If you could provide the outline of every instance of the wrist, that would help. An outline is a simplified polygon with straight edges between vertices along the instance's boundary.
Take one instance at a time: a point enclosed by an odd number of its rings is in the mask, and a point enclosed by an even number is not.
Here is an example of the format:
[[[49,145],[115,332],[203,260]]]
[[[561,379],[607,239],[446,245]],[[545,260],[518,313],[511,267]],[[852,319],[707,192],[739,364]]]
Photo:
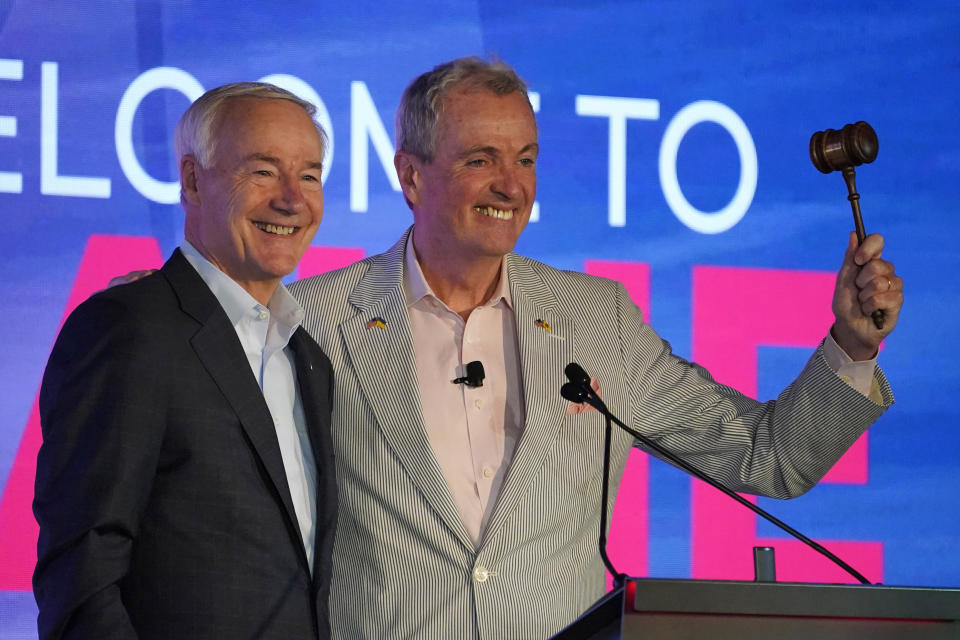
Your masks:
[[[831,328],[830,332],[839,347],[854,361],[861,361],[873,359],[878,355],[878,344],[863,340],[860,334],[847,324],[839,321],[836,321]]]

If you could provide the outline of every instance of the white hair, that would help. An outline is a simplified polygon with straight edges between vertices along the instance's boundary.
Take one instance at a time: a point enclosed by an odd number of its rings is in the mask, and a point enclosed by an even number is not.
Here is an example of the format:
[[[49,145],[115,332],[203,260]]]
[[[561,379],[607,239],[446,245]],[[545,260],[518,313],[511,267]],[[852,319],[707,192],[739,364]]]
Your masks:
[[[221,86],[208,91],[190,105],[178,122],[174,135],[175,152],[178,160],[191,153],[202,167],[209,167],[216,151],[217,141],[213,135],[217,121],[225,104],[230,100],[238,98],[282,99],[298,104],[310,116],[319,135],[321,146],[321,153],[325,155],[327,144],[327,135],[323,128],[315,119],[316,107],[292,93],[269,83],[255,82],[241,82]]]

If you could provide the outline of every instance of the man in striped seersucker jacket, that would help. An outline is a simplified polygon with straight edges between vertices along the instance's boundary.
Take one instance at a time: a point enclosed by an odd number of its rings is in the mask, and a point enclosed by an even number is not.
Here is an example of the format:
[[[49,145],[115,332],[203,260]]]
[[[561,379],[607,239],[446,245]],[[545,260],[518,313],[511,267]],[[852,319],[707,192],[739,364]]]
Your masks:
[[[893,401],[889,386],[874,361],[880,341],[896,325],[903,282],[880,256],[883,238],[871,235],[859,249],[851,238],[839,275],[832,307],[837,321],[793,384],[775,401],[761,404],[713,381],[705,370],[676,356],[646,323],[619,283],[554,269],[511,252],[530,215],[536,188],[537,128],[524,85],[508,66],[461,58],[418,77],[406,90],[397,117],[395,166],[415,224],[389,251],[345,268],[296,283],[290,289],[307,310],[304,324],[333,362],[336,378],[333,426],[340,500],[331,601],[333,634],[343,638],[543,638],[572,621],[604,592],[604,567],[597,553],[602,424],[599,414],[565,402],[558,394],[567,362],[579,361],[594,377],[607,404],[628,423],[737,490],[786,498],[810,489],[854,441]],[[633,440],[618,432],[613,446],[614,494]],[[487,376],[482,386],[451,384],[474,359],[482,362]],[[876,308],[886,312],[884,330],[876,330],[869,317]]]

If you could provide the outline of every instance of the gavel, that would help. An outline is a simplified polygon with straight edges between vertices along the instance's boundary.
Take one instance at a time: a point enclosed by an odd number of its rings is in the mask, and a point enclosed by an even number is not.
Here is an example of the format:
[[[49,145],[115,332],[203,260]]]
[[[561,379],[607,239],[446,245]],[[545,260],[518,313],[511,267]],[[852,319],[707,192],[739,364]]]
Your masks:
[[[840,170],[847,186],[849,200],[851,204],[858,241],[862,244],[866,236],[859,203],[860,196],[856,191],[854,167],[866,163],[871,163],[876,159],[878,151],[878,139],[872,127],[863,120],[852,124],[847,124],[839,130],[828,129],[814,133],[810,139],[809,150],[810,158],[816,169],[825,174]],[[873,312],[871,317],[877,329],[882,329],[884,324],[884,312],[878,309]]]

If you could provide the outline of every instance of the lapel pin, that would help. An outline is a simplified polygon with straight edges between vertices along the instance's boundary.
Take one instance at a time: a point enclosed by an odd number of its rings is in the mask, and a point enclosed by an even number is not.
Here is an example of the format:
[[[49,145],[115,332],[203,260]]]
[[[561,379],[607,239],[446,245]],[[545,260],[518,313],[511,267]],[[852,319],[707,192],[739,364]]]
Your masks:
[[[552,328],[550,324],[545,321],[541,319],[537,319],[534,324],[539,328],[546,330],[547,332],[551,332]]]
[[[369,330],[375,327],[381,329],[386,329],[386,321],[379,316],[373,318],[369,320],[366,326],[368,330]]]

